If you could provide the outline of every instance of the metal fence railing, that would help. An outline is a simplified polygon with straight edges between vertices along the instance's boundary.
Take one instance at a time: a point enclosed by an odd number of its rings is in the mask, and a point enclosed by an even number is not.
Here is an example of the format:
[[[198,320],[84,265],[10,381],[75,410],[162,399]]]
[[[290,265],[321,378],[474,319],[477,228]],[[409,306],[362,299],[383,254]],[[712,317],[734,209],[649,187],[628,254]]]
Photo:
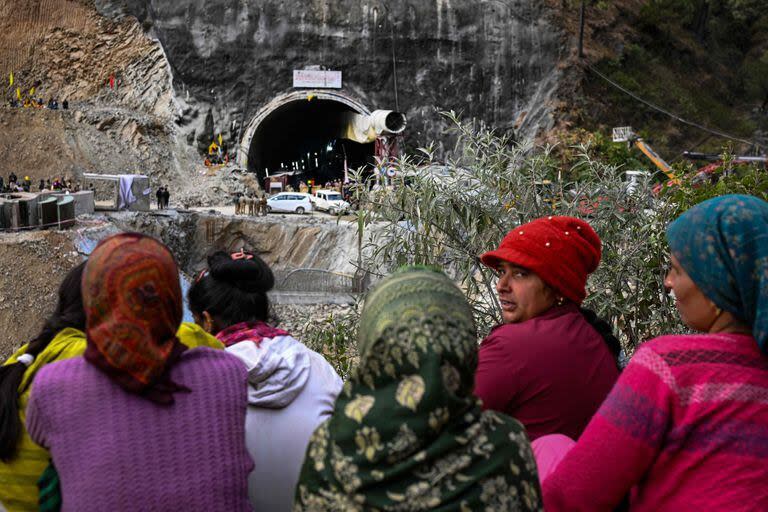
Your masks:
[[[285,271],[275,271],[275,290],[286,291],[339,293],[357,293],[363,290],[363,280],[353,275],[314,268],[301,268]]]

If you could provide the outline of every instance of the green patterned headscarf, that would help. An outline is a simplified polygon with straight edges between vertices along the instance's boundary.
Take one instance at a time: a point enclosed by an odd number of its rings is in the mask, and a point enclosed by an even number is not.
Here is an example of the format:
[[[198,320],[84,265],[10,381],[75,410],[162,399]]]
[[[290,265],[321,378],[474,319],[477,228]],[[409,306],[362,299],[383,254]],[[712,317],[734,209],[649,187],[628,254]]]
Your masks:
[[[526,511],[542,509],[536,467],[524,429],[515,419],[495,412],[483,412],[472,391],[477,361],[477,338],[470,308],[460,290],[442,273],[420,269],[410,269],[396,273],[380,283],[367,298],[360,323],[360,362],[335,404],[334,415],[316,430],[310,441],[296,493],[295,511],[419,511],[423,510],[460,511]]]

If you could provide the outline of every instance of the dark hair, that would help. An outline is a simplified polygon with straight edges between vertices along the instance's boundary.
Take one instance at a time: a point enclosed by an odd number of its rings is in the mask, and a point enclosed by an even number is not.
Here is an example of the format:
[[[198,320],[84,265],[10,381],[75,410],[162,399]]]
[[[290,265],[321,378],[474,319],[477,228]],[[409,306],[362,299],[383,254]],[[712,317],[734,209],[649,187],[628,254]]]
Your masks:
[[[215,320],[219,330],[241,322],[268,321],[270,310],[267,293],[274,285],[274,274],[267,264],[257,255],[242,252],[231,255],[223,251],[218,251],[207,257],[208,267],[189,289],[188,295],[189,307],[194,314],[200,316],[206,310]]]
[[[589,309],[580,306],[580,312],[587,321],[600,335],[604,340],[616,363],[617,368],[621,369],[620,361],[622,348],[619,340],[614,335],[611,326],[604,320],[597,316],[595,312]]]
[[[36,356],[42,353],[58,332],[68,327],[85,330],[86,318],[83,306],[81,287],[81,283],[85,262],[82,262],[67,273],[58,290],[58,302],[55,310],[46,320],[39,334],[29,343],[25,353]],[[11,461],[16,455],[17,447],[23,428],[19,415],[18,402],[18,389],[27,368],[25,364],[18,362],[0,367],[0,460],[7,463]]]

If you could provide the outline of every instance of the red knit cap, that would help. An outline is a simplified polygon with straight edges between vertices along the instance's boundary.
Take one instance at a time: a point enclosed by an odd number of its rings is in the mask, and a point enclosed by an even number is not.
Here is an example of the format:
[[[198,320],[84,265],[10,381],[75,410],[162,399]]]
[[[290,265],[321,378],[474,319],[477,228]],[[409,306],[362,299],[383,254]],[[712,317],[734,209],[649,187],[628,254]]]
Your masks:
[[[498,249],[483,254],[480,259],[487,266],[497,268],[500,261],[506,261],[535,272],[543,281],[567,298],[579,304],[587,297],[585,288],[587,276],[597,268],[601,257],[601,240],[589,224],[577,218],[561,216],[550,216],[535,220],[511,230],[503,239]]]

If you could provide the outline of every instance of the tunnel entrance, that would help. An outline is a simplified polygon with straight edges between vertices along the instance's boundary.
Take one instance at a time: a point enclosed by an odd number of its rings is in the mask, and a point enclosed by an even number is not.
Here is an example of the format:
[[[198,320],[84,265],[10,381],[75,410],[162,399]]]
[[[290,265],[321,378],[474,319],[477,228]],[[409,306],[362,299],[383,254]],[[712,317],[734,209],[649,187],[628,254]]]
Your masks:
[[[251,122],[241,143],[241,155],[247,155],[247,169],[257,174],[261,184],[266,175],[289,174],[288,181],[296,187],[300,181],[312,180],[321,186],[327,182],[344,179],[344,165],[351,169],[374,164],[374,143],[362,144],[340,137],[345,125],[345,118],[349,113],[370,114],[365,107],[337,93],[296,91],[284,97],[277,98],[264,108]]]

